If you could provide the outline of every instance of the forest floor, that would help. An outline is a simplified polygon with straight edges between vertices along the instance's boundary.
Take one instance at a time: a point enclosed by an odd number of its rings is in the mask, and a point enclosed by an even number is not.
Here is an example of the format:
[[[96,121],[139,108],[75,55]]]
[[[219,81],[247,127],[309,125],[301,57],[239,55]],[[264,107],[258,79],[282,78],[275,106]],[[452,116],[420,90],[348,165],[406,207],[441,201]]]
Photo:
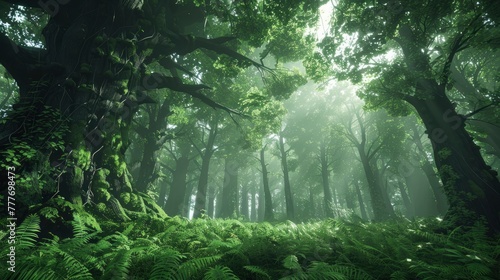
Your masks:
[[[90,229],[79,215],[75,214],[72,221],[73,237],[64,239],[55,238],[39,240],[40,217],[30,215],[16,230],[15,259],[15,273],[4,268],[0,273],[0,279],[196,279],[391,279],[500,279],[500,240],[487,238],[485,228],[480,225],[468,230],[459,228],[447,234],[439,233],[440,219],[423,219],[412,221],[402,219],[396,222],[368,223],[355,218],[345,219],[332,219],[296,224],[289,221],[273,224],[265,222],[253,223],[232,219],[196,219],[190,221],[184,218],[174,217],[163,220],[145,217],[128,224],[102,223],[102,232]],[[7,243],[9,232],[1,231],[1,252],[4,257],[11,252],[12,246]]]

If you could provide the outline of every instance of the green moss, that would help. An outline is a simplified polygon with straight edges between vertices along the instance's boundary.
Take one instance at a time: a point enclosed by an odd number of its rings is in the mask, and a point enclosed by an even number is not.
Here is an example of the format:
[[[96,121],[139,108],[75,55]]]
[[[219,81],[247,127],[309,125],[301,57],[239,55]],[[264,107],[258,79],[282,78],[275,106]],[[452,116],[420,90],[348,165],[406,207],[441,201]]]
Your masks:
[[[131,197],[130,193],[126,192],[124,192],[120,194],[120,197],[123,202],[123,203],[128,204],[130,203]]]
[[[99,203],[97,203],[96,207],[97,211],[101,213],[105,213],[107,210],[106,204],[101,202]]]
[[[468,181],[470,188],[472,193],[479,198],[484,199],[486,198],[485,195],[484,191],[476,184],[472,181]]]
[[[444,148],[438,151],[438,155],[440,158],[444,160],[448,158],[448,157],[452,155],[452,151],[451,150],[447,148]]]
[[[136,194],[132,193],[130,195],[130,201],[131,205],[135,208],[139,208],[140,203],[139,198]]]
[[[96,197],[97,201],[109,201],[111,197],[111,195],[107,189],[105,188],[98,188],[95,192]],[[108,185],[109,187],[109,184]]]
[[[78,166],[74,166],[73,169],[73,180],[72,185],[75,186],[79,186],[83,183],[84,179],[84,174],[82,169]]]
[[[81,170],[86,170],[90,167],[91,155],[90,151],[88,151],[83,147],[82,146],[77,149],[74,149],[72,153],[72,157],[75,163],[83,169]]]

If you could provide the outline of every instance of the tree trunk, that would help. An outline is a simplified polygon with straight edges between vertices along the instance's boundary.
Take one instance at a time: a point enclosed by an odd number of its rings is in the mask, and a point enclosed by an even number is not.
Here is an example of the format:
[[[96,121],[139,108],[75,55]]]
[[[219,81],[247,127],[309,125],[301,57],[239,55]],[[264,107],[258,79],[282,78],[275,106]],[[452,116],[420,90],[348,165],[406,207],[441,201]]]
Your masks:
[[[312,186],[310,187],[309,188],[309,204],[310,204],[308,208],[310,213],[310,218],[315,218],[317,216],[315,210],[315,206],[313,190]]]
[[[210,218],[214,218],[214,214],[215,208],[214,210],[215,204],[215,187],[213,186],[208,188],[208,192],[207,211],[207,216]]]
[[[171,216],[182,215],[182,211],[184,199],[186,195],[186,182],[189,164],[189,157],[190,147],[186,145],[185,149],[181,149],[181,156],[175,160],[175,169],[173,173],[173,176],[169,194],[165,207],[164,207],[167,214]]]
[[[246,184],[242,186],[241,197],[240,211],[240,215],[244,217],[245,221],[249,219],[249,213],[248,194],[248,187]]]
[[[219,215],[220,218],[227,218],[231,217],[236,214],[236,200],[238,196],[238,175],[239,165],[234,161],[227,157],[225,160],[224,176],[224,180],[222,190],[222,194],[221,209]]]
[[[327,156],[326,148],[324,143],[322,143],[320,147],[320,152],[321,172],[323,189],[324,197],[325,212],[325,216],[329,218],[333,218],[334,217],[333,210],[334,205],[333,204],[332,197],[332,193],[329,184],[329,175],[330,171],[328,167],[329,164]]]
[[[165,182],[159,186],[159,192],[157,202],[158,206],[161,207],[166,213],[165,209],[167,189],[168,189],[168,184]]]
[[[287,219],[292,221],[295,217],[293,198],[290,181],[289,178],[289,173],[287,159],[287,152],[285,149],[284,143],[284,139],[280,133],[279,138],[279,146],[281,157],[281,164],[284,177],[284,185],[285,195],[286,211]]]
[[[214,146],[215,140],[217,133],[217,129],[218,121],[214,120],[210,125],[209,136],[206,144],[204,153],[202,155],[202,162],[201,169],[196,196],[194,209],[193,218],[200,218],[205,210],[205,208],[207,197],[207,193],[209,170],[209,166],[211,158],[214,152]]]
[[[265,218],[266,209],[265,208],[265,201],[264,196],[265,198],[264,192],[264,188],[262,184],[260,188],[259,187],[258,204],[258,221],[261,222],[266,221]],[[271,214],[272,212],[272,207],[271,209]]]
[[[452,227],[459,225],[470,226],[482,217],[486,220],[491,233],[500,231],[500,182],[495,171],[485,163],[479,148],[466,130],[463,116],[458,115],[452,103],[446,95],[445,90],[448,80],[439,84],[437,80],[432,78],[432,69],[427,56],[420,51],[421,46],[410,26],[403,24],[398,30],[400,37],[397,41],[401,47],[409,70],[416,73],[421,73],[422,76],[415,79],[415,95],[404,98],[416,109],[426,128],[426,132],[431,140],[435,162],[450,206],[444,220]],[[447,77],[448,67],[442,74]],[[449,58],[453,59],[455,53],[450,53]]]
[[[360,209],[361,217],[363,220],[368,221],[369,219],[366,210],[363,200],[363,199],[359,184],[357,180],[354,181],[355,188],[357,195],[358,200]]]
[[[263,147],[260,152],[260,158],[261,168],[263,179],[263,192],[264,204],[259,203],[259,207],[262,207],[264,211],[264,220],[266,221],[270,221],[274,220],[274,218],[272,200],[269,184],[269,180],[268,176],[267,165],[265,162],[265,147]]]
[[[485,162],[479,150],[480,148],[474,143],[472,138],[466,130],[462,117],[456,113],[450,101],[444,96],[444,92],[439,92],[435,98],[424,100],[413,100],[412,102],[423,121],[432,144],[435,161],[450,205],[448,212],[444,218],[453,225],[472,225],[481,216],[485,218],[491,230],[499,232],[500,226],[500,183],[495,172]]]
[[[391,204],[387,200],[384,196],[383,190],[380,185],[380,181],[378,177],[379,176],[377,171],[373,169],[372,165],[369,160],[362,148],[358,148],[359,153],[365,174],[367,180],[371,201],[374,217],[374,221],[381,221],[389,219],[394,217],[394,212]]]
[[[436,203],[437,212],[441,215],[445,215],[448,208],[448,204],[446,196],[436,174],[432,166],[427,158],[427,156],[419,135],[416,125],[413,125],[412,129],[413,131],[413,137],[418,150],[419,150],[420,154],[424,159],[421,163],[421,167],[427,178],[433,192]]]
[[[128,135],[132,118],[144,96],[143,86],[140,82],[142,62],[135,52],[136,44],[127,38],[132,38],[138,33],[137,16],[133,7],[119,1],[70,1],[59,9],[58,13],[51,17],[43,31],[47,49],[36,51],[26,51],[27,57],[33,56],[33,65],[17,65],[26,68],[23,74],[11,66],[3,57],[1,62],[12,73],[20,88],[19,100],[13,110],[23,114],[1,128],[10,138],[0,137],[0,146],[9,148],[11,140],[32,143],[38,142],[47,143],[56,135],[63,132],[54,130],[67,125],[68,131],[63,138],[67,148],[64,152],[52,147],[38,149],[47,155],[43,157],[46,164],[59,169],[54,185],[43,190],[44,200],[59,196],[76,204],[98,205],[95,209],[98,216],[125,221],[130,220],[124,209],[163,216],[162,211],[154,207],[154,202],[132,190],[131,177],[125,161],[125,152],[129,144]],[[29,112],[24,109],[27,104],[31,104]],[[47,113],[55,114],[47,118]]]
[[[414,207],[410,200],[406,191],[404,185],[401,181],[398,181],[398,186],[406,211],[406,216],[409,218],[413,218],[415,215]]]
[[[136,189],[145,193],[152,182],[157,179],[156,174],[158,174],[157,166],[158,152],[167,140],[167,136],[157,136],[164,134],[167,126],[167,119],[172,113],[169,107],[169,100],[165,99],[161,106],[154,106],[149,112],[149,123],[147,127],[138,127],[138,133],[145,138],[144,150],[143,153],[141,163],[137,180],[135,182]]]
[[[186,218],[190,218],[190,214],[192,205],[192,198],[194,187],[195,186],[191,183],[187,183],[186,186],[186,194],[185,194],[182,206],[182,213]]]
[[[251,206],[250,221],[252,222],[256,222],[257,220],[257,216],[256,195],[256,191],[255,187],[252,188],[251,199]]]

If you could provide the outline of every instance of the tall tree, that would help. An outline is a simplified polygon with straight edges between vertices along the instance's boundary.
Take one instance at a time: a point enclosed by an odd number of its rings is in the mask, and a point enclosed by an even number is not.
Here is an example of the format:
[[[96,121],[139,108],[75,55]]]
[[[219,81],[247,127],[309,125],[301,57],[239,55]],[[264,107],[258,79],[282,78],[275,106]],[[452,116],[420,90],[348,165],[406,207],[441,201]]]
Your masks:
[[[194,1],[121,0],[99,1],[17,1],[5,0],[0,7],[1,22],[13,22],[8,12],[15,9],[23,16],[41,24],[32,25],[28,19],[20,24],[2,25],[0,33],[0,62],[19,85],[19,95],[6,123],[2,122],[0,130],[0,148],[9,157],[1,164],[8,165],[11,161],[21,174],[39,166],[50,165],[51,169],[42,174],[48,183],[36,200],[18,201],[19,213],[27,212],[30,204],[49,201],[54,195],[80,205],[90,202],[103,206],[96,209],[102,214],[111,208],[119,219],[127,220],[123,207],[147,212],[152,215],[163,215],[148,197],[136,194],[125,158],[125,152],[130,145],[129,134],[132,121],[142,104],[156,102],[150,95],[152,91],[165,88],[188,95],[212,107],[235,112],[207,97],[208,86],[199,83],[200,79],[195,73],[201,73],[204,66],[214,65],[230,74],[251,65],[267,71],[266,67],[247,58],[235,51],[240,43],[247,42],[254,47],[259,47],[265,42],[274,42],[275,47],[267,52],[275,56],[280,45],[276,37],[272,38],[267,31],[276,26],[285,31],[289,22],[305,28],[307,22],[315,19],[318,3],[290,3],[285,12],[273,5],[266,5],[265,13],[252,1],[214,6]],[[28,45],[19,39],[19,34],[34,33],[43,27],[42,37],[35,37]],[[205,59],[211,63],[183,63],[183,58],[195,53],[197,61]],[[141,178],[147,179],[147,169],[143,168]],[[134,205],[146,205],[140,209],[134,209]],[[235,35],[242,39],[237,44]],[[137,198],[146,203],[136,203]]]
[[[262,191],[260,192],[259,199],[262,195],[264,199],[260,199],[259,206],[260,209],[263,209],[263,214],[264,212],[263,219],[265,221],[272,221],[274,218],[272,200],[270,188],[269,183],[267,164],[265,160],[265,151],[267,144],[260,151],[260,157],[259,159],[261,167],[262,179]],[[260,203],[263,202],[263,204]]]
[[[202,159],[202,163],[201,164],[197,190],[196,194],[195,205],[193,214],[193,218],[197,218],[201,217],[204,211],[206,211],[207,192],[209,175],[209,168],[211,159],[215,151],[216,151],[215,142],[218,132],[219,116],[213,116],[208,124],[203,124],[204,127],[202,132],[204,135],[206,130],[207,137],[206,142],[203,143],[204,146],[203,149],[197,147],[195,143],[194,146],[196,148]]]
[[[496,232],[500,231],[500,206],[497,202],[500,198],[500,183],[496,173],[486,164],[478,148],[465,126],[464,117],[458,113],[450,97],[448,88],[453,87],[450,67],[459,53],[466,49],[494,49],[499,47],[495,42],[495,31],[498,27],[498,8],[500,4],[495,1],[435,1],[427,1],[424,6],[419,2],[380,1],[376,3],[369,1],[340,1],[335,9],[331,35],[326,37],[321,44],[323,52],[310,57],[310,65],[317,65],[319,61],[330,60],[338,65],[337,77],[359,83],[363,75],[378,78],[370,80],[359,93],[371,107],[385,106],[394,114],[408,114],[408,105],[414,108],[421,119],[432,144],[434,160],[439,172],[450,206],[445,220],[451,225],[469,225],[479,217],[485,218],[490,229]]]
[[[283,174],[285,196],[286,208],[286,213],[287,219],[292,220],[295,218],[294,201],[292,192],[291,187],[288,162],[288,154],[290,149],[285,147],[285,141],[283,137],[281,132],[278,136],[278,145],[280,153],[281,163]]]
[[[394,216],[394,212],[386,191],[383,187],[381,176],[376,160],[379,155],[382,148],[390,143],[389,135],[384,133],[375,128],[374,118],[370,119],[366,117],[366,114],[362,115],[359,109],[353,109],[349,114],[354,116],[349,116],[346,124],[345,122],[342,132],[345,137],[349,140],[357,152],[365,174],[368,185],[371,200],[374,214],[374,219],[379,221],[388,219]]]

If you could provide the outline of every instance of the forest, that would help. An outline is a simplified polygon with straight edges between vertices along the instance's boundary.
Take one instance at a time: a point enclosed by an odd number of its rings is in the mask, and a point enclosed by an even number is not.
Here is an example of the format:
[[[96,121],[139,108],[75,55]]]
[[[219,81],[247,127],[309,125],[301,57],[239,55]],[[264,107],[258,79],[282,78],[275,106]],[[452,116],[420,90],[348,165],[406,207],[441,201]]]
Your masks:
[[[500,15],[500,1],[492,0],[145,0],[0,0],[0,238],[1,264],[0,279],[205,279],[332,279],[336,280],[403,279],[500,279]]]

